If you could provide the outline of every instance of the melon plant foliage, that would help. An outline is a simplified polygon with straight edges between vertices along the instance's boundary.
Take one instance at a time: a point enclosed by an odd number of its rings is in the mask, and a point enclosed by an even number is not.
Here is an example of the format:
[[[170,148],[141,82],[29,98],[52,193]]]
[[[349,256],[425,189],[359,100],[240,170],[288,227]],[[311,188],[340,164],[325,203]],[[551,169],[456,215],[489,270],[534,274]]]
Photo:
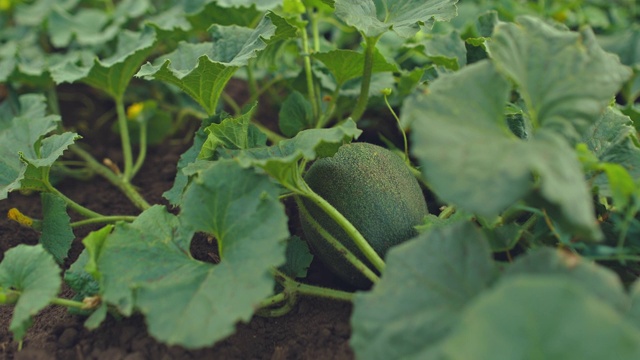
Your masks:
[[[12,208],[6,218],[39,232],[39,245],[21,244],[5,252],[0,267],[0,303],[16,307],[9,327],[16,341],[23,340],[36,314],[48,305],[64,306],[86,316],[86,327],[96,329],[107,316],[144,315],[150,334],[163,343],[191,348],[210,347],[234,332],[237,324],[258,316],[276,316],[292,310],[299,296],[320,296],[353,303],[351,346],[359,359],[522,359],[534,357],[553,359],[640,359],[640,144],[637,131],[640,120],[640,11],[633,0],[532,2],[509,0],[346,0],[198,1],[126,0],[110,2],[33,0],[0,2],[0,91],[0,201],[10,202],[14,193],[29,194],[43,206],[41,219]],[[288,217],[297,209],[289,197],[308,197],[347,230],[349,221],[315,194],[304,181],[305,171],[314,160],[331,156],[350,141],[377,142],[402,156],[425,192],[431,212],[416,227],[420,235],[377,255],[357,231],[349,233],[372,262],[354,260],[374,284],[369,290],[319,288],[304,279],[313,254]],[[57,89],[61,84],[114,104],[111,112],[87,122],[110,121],[121,142],[122,160],[114,165],[95,158],[82,132],[61,116]],[[172,136],[187,136],[192,145],[180,158],[174,184],[164,195],[171,208],[147,202],[135,185],[149,146],[160,146]],[[88,175],[105,177],[140,210],[130,215],[100,214],[72,200],[55,187],[61,177],[75,178],[79,182]],[[205,237],[217,251],[211,262],[194,259],[189,249],[194,237]],[[242,83],[249,95],[241,100],[228,95],[229,82]],[[102,227],[78,240],[74,230],[93,223]],[[77,294],[73,300],[58,297],[64,281]],[[82,242],[83,253],[69,260],[72,242]],[[195,123],[197,130],[184,134],[185,122]]]

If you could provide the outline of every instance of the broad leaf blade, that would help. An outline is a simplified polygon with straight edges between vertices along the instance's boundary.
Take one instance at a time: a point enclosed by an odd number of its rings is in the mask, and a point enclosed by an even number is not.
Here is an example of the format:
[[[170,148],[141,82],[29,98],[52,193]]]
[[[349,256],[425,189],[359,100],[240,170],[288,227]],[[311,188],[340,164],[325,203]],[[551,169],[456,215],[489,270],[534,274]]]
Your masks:
[[[314,53],[312,56],[322,62],[333,75],[337,84],[341,85],[348,81],[362,76],[364,69],[364,54],[351,50],[338,49],[325,52]],[[396,65],[388,62],[377,49],[374,53],[372,68],[372,73],[381,72],[388,72],[399,71]]]
[[[103,60],[96,59],[89,65],[78,65],[70,63],[63,66],[52,69],[52,76],[57,83],[66,82],[82,81],[98,89],[103,90],[115,98],[121,98],[134,74],[138,71],[140,66],[151,52],[156,42],[156,34],[152,27],[148,26],[138,33],[125,30],[119,33],[118,40],[118,47],[113,55]]]
[[[28,162],[41,167],[49,167],[78,136],[73,133],[66,133],[52,136],[41,141],[42,138],[55,129],[60,116],[45,115],[45,98],[39,95],[29,94],[19,97],[19,108],[16,113],[9,111],[5,113],[7,117],[0,118],[0,199],[6,198],[9,192],[19,189],[28,167]]]
[[[65,201],[57,195],[49,193],[43,193],[41,197],[42,199],[43,216],[42,227],[42,234],[40,238],[40,242],[43,246],[55,259],[61,265],[67,256],[68,252],[75,237],[70,224],[70,218],[66,210],[67,206]]]
[[[0,290],[3,294],[12,289],[20,292],[20,296],[16,304],[9,329],[14,333],[15,340],[21,341],[31,323],[31,319],[51,301],[58,293],[61,285],[60,270],[51,255],[40,245],[35,246],[19,245],[5,252],[3,260],[0,264]]]
[[[273,146],[236,151],[220,150],[221,154],[234,157],[244,167],[256,166],[263,169],[285,186],[296,188],[299,178],[298,168],[300,159],[310,161],[320,157],[332,156],[342,144],[347,143],[360,135],[362,131],[358,129],[353,121],[350,119],[343,124],[332,128],[303,130],[291,139],[284,140]]]
[[[530,252],[520,257],[504,271],[503,279],[525,275],[541,275],[559,277],[564,277],[571,280],[574,284],[579,284],[586,290],[614,309],[621,312],[626,311],[629,306],[629,299],[622,283],[615,272],[572,253],[550,248],[541,248]]]
[[[606,52],[599,47],[591,30],[586,29],[579,33],[557,29],[536,18],[530,17],[520,17],[517,23],[500,23],[496,27],[490,48],[490,53],[499,71],[514,81],[527,106],[527,112],[535,125],[545,127],[563,135],[571,141],[579,140],[587,128],[597,120],[613,97],[623,84],[631,75],[630,69],[622,65],[616,56]]]
[[[281,131],[285,136],[292,137],[296,135],[300,131],[312,127],[313,123],[312,104],[298,91],[293,91],[285,100],[282,104],[279,113],[279,127]]]
[[[194,44],[180,43],[177,50],[159,59],[155,65],[148,63],[144,65],[136,75],[149,79],[157,79],[171,83],[179,87],[195,100],[210,114],[214,115],[221,92],[233,74],[239,67],[247,65],[249,60],[253,59],[271,43],[294,36],[296,30],[282,18],[273,13],[268,13],[254,30],[236,26],[213,26],[210,31],[214,42]]]
[[[489,247],[482,233],[467,221],[445,228],[435,229],[389,251],[387,258],[387,267],[381,281],[368,293],[360,293],[355,296],[352,320],[353,333],[351,343],[358,357],[369,359],[425,359],[417,354],[429,353],[439,341],[447,337],[458,322],[460,311],[488,286],[496,274]]]
[[[508,83],[489,62],[481,61],[448,76],[443,76],[433,82],[428,95],[413,97],[405,104],[406,114],[404,120],[413,126],[414,153],[420,162],[423,174],[438,196],[470,212],[489,217],[495,216],[516,202],[529,196],[534,189],[534,174],[539,177],[539,197],[529,198],[558,215],[557,222],[566,229],[589,239],[596,239],[602,236],[593,215],[593,204],[577,156],[562,137],[546,129],[540,130],[530,141],[523,141],[512,133],[505,120],[504,109],[510,89]]]
[[[145,316],[151,334],[163,342],[194,348],[210,345],[232,333],[238,321],[247,321],[253,313],[255,305],[273,292],[273,278],[269,276],[270,269],[284,263],[284,241],[288,236],[287,219],[278,198],[279,190],[267,177],[249,169],[241,169],[235,161],[219,160],[197,172],[183,194],[182,211],[178,217],[171,215],[162,207],[154,207],[144,212],[131,224],[118,225],[102,246],[98,263],[104,288],[104,298],[128,315],[137,307]],[[196,261],[189,256],[189,243],[194,231],[204,231],[216,237],[222,261],[216,265]]]
[[[443,359],[529,359],[533,357],[544,359],[593,360],[613,357],[617,359],[637,359],[640,355],[640,331],[627,322],[622,315],[569,279],[550,276],[519,276],[503,281],[493,290],[475,301],[464,313],[455,331],[442,347]]]
[[[342,20],[362,32],[366,37],[376,37],[391,29],[404,38],[411,37],[419,31],[421,27],[431,28],[435,21],[447,21],[457,15],[456,6],[457,0],[353,0],[335,0],[335,14]]]

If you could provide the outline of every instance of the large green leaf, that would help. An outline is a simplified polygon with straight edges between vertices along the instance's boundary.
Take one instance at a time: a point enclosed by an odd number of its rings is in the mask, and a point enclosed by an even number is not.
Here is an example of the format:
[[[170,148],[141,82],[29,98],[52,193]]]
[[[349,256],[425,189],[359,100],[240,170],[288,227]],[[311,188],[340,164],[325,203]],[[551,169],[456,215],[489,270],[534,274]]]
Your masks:
[[[364,54],[351,50],[338,49],[330,51],[315,53],[311,56],[322,62],[333,75],[338,86],[342,85],[348,80],[354,79],[362,76],[364,68]],[[388,62],[379,51],[375,50],[372,65],[372,72],[388,72],[399,71],[396,65]]]
[[[215,157],[215,151],[220,147],[227,149],[245,149],[266,146],[267,140],[266,135],[261,132],[258,128],[251,123],[251,118],[256,107],[255,105],[236,118],[220,116],[224,118],[220,123],[214,123],[203,129],[207,135],[207,139],[202,146],[199,157],[203,159],[211,159]]]
[[[182,42],[175,51],[160,58],[153,65],[149,63],[145,64],[135,76],[161,80],[176,85],[197,101],[209,114],[215,113],[220,94],[231,77],[239,67],[245,66],[271,43],[294,36],[297,29],[288,24],[286,20],[273,13],[267,13],[255,29],[233,26],[221,26],[215,25],[210,28],[212,42],[192,44]]]
[[[287,219],[282,205],[278,200],[278,188],[264,175],[258,174],[251,169],[241,169],[235,161],[222,160],[210,163],[209,167],[196,173],[184,193],[179,217],[169,214],[164,208],[156,206],[144,212],[133,223],[118,225],[102,246],[98,260],[105,301],[114,304],[125,314],[131,314],[135,307],[145,315],[150,334],[164,342],[194,348],[210,345],[232,333],[238,321],[246,321],[252,316],[255,305],[272,293],[274,282],[268,271],[284,262],[284,242],[288,237]],[[189,243],[194,231],[203,231],[215,236],[220,251],[221,263],[215,265],[194,260],[189,254]]]
[[[599,160],[604,163],[618,164],[624,167],[636,182],[640,179],[640,149],[638,146],[638,140],[636,132],[629,117],[623,115],[612,108],[608,108],[600,118],[585,133],[582,140]],[[596,177],[594,184],[598,186],[601,194],[607,196],[611,196],[613,192],[611,186],[612,179],[607,179],[607,174],[601,174]]]
[[[40,242],[47,251],[52,254],[57,262],[62,264],[67,255],[75,236],[70,224],[70,218],[66,211],[67,207],[66,202],[60,197],[54,194],[48,193],[43,193],[41,197],[42,201],[43,220],[42,223],[42,233],[40,238]]]
[[[591,360],[610,358],[631,360],[640,358],[640,330],[632,326],[622,315],[569,279],[561,277],[525,275],[506,279],[494,289],[479,298],[463,312],[455,331],[441,347],[443,359],[512,360],[537,358],[542,359]]]
[[[103,60],[96,59],[90,64],[80,64],[69,62],[62,66],[58,66],[51,69],[52,75],[56,83],[82,81],[96,88],[106,92],[115,98],[122,98],[129,83],[134,75],[153,49],[156,41],[156,35],[153,27],[146,27],[140,32],[133,32],[126,30],[119,32],[118,39],[118,47],[113,55]]]
[[[524,275],[552,275],[558,277],[566,277],[576,284],[580,285],[594,296],[618,311],[622,312],[627,310],[630,302],[623,285],[616,273],[611,270],[572,253],[550,248],[541,248],[530,252],[520,257],[510,266],[505,270],[502,279]]]
[[[413,152],[420,162],[422,172],[437,195],[445,201],[453,203],[470,212],[489,217],[495,216],[516,202],[530,195],[534,187],[539,191],[538,197],[551,212],[558,213],[557,221],[566,228],[587,238],[599,238],[601,235],[593,215],[593,206],[580,164],[575,154],[562,137],[547,129],[540,130],[528,141],[523,141],[510,131],[503,113],[510,90],[509,84],[488,61],[482,61],[466,67],[454,74],[442,77],[432,83],[427,95],[413,97],[405,106],[405,120],[413,126]],[[535,186],[533,177],[539,177]]]
[[[5,252],[3,260],[0,264],[0,297],[6,299],[14,296],[15,291],[19,292],[19,297],[17,301],[9,329],[14,333],[14,340],[19,341],[23,338],[35,315],[47,305],[59,292],[62,281],[60,275],[60,270],[53,258],[41,245],[29,246],[21,244]]]
[[[606,52],[599,47],[591,30],[587,28],[578,33],[558,29],[536,18],[530,17],[519,17],[516,23],[501,23],[496,26],[490,47],[490,53],[499,72],[514,81],[518,90],[526,105],[526,111],[534,126],[551,129],[572,141],[580,140],[585,130],[598,119],[615,94],[619,91],[622,85],[631,75],[630,69],[622,65],[616,56]]]
[[[387,266],[380,282],[376,284],[371,292],[357,294],[354,301],[354,312],[351,320],[353,331],[351,344],[360,359],[425,359],[424,355],[432,351],[435,344],[445,338],[458,322],[462,309],[484,290],[494,278],[496,274],[488,244],[481,231],[467,221],[449,227],[435,229],[390,250],[386,258]]]
[[[44,136],[54,130],[59,119],[58,115],[45,115],[46,106],[44,97],[40,95],[28,94],[19,97],[19,108],[14,111],[9,111],[5,108],[0,112],[4,115],[0,118],[0,199],[6,198],[9,192],[21,188],[21,183],[29,165],[43,168],[51,166],[68,146],[77,139],[77,135],[73,133],[66,133],[53,135],[42,140]],[[9,107],[8,100],[3,106]]]
[[[350,119],[341,125],[324,129],[310,129],[301,131],[293,138],[281,141],[277,144],[269,147],[260,147],[251,149],[230,151],[223,149],[218,149],[222,155],[234,157],[244,167],[256,166],[263,169],[286,187],[295,188],[299,185],[300,175],[299,167],[302,160],[309,161],[322,157],[332,156],[342,144],[347,143],[360,135],[362,131],[358,129],[353,121]]]
[[[419,31],[421,27],[431,28],[435,21],[447,21],[456,16],[456,6],[457,0],[335,0],[335,14],[343,21],[359,30],[367,37],[376,37],[391,29],[404,38],[411,37]]]
[[[47,26],[52,44],[59,48],[65,48],[69,46],[73,40],[82,45],[99,45],[111,40],[120,34],[123,30],[123,26],[128,19],[137,17],[145,13],[151,5],[149,0],[124,0],[117,3],[114,9],[108,12],[98,8],[92,7],[81,7],[73,14],[68,5],[66,9],[59,6],[51,6],[47,12]]]

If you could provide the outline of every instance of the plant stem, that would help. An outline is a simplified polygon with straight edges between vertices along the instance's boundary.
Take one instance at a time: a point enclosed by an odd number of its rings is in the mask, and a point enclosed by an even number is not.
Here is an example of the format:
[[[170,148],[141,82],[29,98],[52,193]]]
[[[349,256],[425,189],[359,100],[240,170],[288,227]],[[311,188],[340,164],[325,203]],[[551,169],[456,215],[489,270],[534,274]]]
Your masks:
[[[353,301],[354,293],[342,291],[329,288],[306,284],[299,282],[276,270],[276,276],[287,291],[292,291],[299,295],[318,297],[342,301]]]
[[[124,164],[124,169],[122,177],[125,182],[129,182],[133,175],[133,159],[130,138],[124,104],[122,96],[115,96],[115,103],[117,114],[118,125],[121,139],[121,144],[123,152]]]
[[[68,308],[85,309],[86,309],[86,305],[82,302],[67,299],[61,298],[55,298],[50,301],[51,304],[56,305],[63,306]]]
[[[399,131],[400,131],[403,137],[404,153],[405,159],[404,159],[407,164],[410,164],[408,149],[408,142],[406,134],[402,126],[399,118],[393,109],[388,101],[388,97],[387,94],[384,94],[384,99],[385,103],[392,115],[395,119],[397,123]]]
[[[125,182],[122,178],[118,176],[107,167],[99,163],[93,156],[77,145],[72,145],[70,148],[74,153],[80,157],[86,162],[87,166],[98,174],[106,179],[115,186],[119,188],[132,202],[137,207],[142,210],[150,209],[150,204],[146,202],[146,201],[129,182]]]
[[[105,216],[93,211],[81,205],[69,198],[63,194],[58,190],[51,185],[47,182],[47,186],[49,191],[53,193],[63,199],[68,206],[70,208],[79,214],[88,218],[100,218]]]
[[[307,31],[305,27],[301,27],[302,40],[304,65],[305,72],[309,99],[312,105],[313,118],[317,121],[319,117],[319,106],[316,95],[315,90],[312,71],[311,67],[310,52],[308,37]]]
[[[366,109],[368,103],[371,80],[373,69],[373,61],[376,43],[381,36],[377,36],[373,37],[365,37],[365,50],[364,67],[359,98],[351,115],[352,119],[357,122],[361,117]]]
[[[118,221],[133,222],[137,217],[135,216],[116,215],[114,216],[106,216],[91,218],[74,222],[69,225],[73,228],[94,224],[110,223],[114,223]]]
[[[341,256],[372,282],[375,283],[380,280],[379,276],[373,272],[373,271],[348,249],[318,223],[310,215],[307,209],[301,201],[297,201],[298,207],[300,212],[312,225],[315,230],[333,247],[339,252]]]
[[[337,101],[339,96],[339,91],[342,85],[343,84],[336,84],[336,88],[331,95],[330,101],[326,109],[317,123],[315,128],[322,128],[326,126],[329,121],[332,117],[337,105]]]
[[[330,216],[352,239],[358,248],[380,273],[384,271],[385,265],[383,260],[371,246],[357,229],[338,211],[330,204],[320,196],[307,187],[306,191],[299,194],[308,198],[312,201]]]
[[[138,156],[135,163],[133,167],[131,176],[134,177],[143,165],[146,158],[147,148],[147,139],[148,121],[145,121],[140,124],[139,149]]]

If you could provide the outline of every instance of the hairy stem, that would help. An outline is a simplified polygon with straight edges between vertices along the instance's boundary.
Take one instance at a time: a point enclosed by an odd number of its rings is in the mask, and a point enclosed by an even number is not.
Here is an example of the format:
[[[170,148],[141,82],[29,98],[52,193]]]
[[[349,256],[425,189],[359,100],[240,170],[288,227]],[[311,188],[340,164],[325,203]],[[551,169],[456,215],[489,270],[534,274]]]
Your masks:
[[[373,61],[375,50],[375,46],[380,36],[374,37],[365,37],[365,50],[364,67],[359,98],[351,115],[352,120],[357,121],[361,118],[365,111],[368,103],[371,80],[373,69]]]
[[[301,27],[302,40],[304,65],[306,80],[307,84],[307,88],[309,99],[312,105],[313,118],[317,120],[319,115],[319,106],[316,95],[311,66],[310,50],[307,31],[305,27]]]
[[[117,119],[121,140],[121,144],[123,152],[124,162],[123,180],[126,182],[130,181],[133,175],[133,158],[130,138],[124,104],[122,96],[115,97],[115,103],[117,114]]]
[[[107,167],[101,164],[90,154],[77,145],[72,145],[70,148],[73,152],[84,160],[88,167],[120,189],[132,202],[137,207],[142,210],[149,209],[150,205],[137,191],[130,182],[125,182],[124,179],[118,176]]]
[[[139,150],[137,158],[135,163],[133,167],[131,176],[134,177],[143,165],[146,158],[147,148],[147,139],[148,121],[145,121],[140,124],[139,146]]]
[[[134,221],[138,217],[134,216],[124,216],[117,215],[113,216],[106,216],[91,218],[70,223],[71,228],[75,228],[87,225],[97,224],[110,223],[114,223],[119,221],[130,222]]]

